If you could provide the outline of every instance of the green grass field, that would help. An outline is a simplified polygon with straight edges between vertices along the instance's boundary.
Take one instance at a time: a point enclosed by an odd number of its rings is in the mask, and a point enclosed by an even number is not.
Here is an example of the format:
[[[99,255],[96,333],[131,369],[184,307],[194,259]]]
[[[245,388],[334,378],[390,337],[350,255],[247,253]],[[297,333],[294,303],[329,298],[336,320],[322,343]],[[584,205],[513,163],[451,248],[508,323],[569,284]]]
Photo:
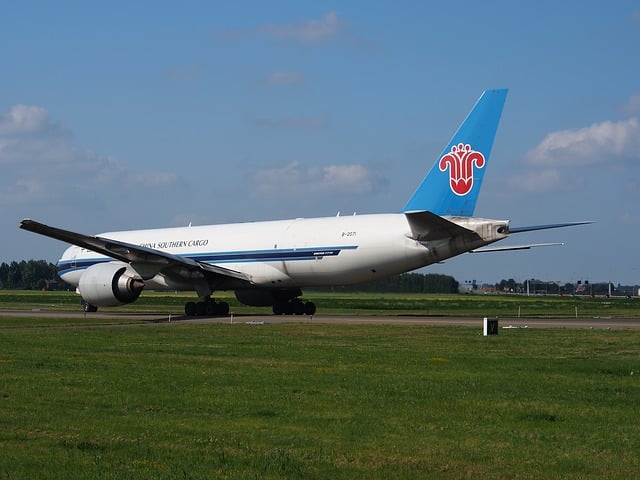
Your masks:
[[[482,317],[487,316],[498,316],[502,318],[529,317],[552,317],[556,318],[589,317],[613,317],[640,318],[640,298],[608,298],[540,296],[498,295],[363,293],[327,293],[310,291],[303,298],[313,300],[318,308],[317,314],[383,315],[446,315]],[[72,292],[49,292],[0,290],[0,309],[78,311],[80,297]],[[168,293],[144,292],[139,300],[131,304],[111,309],[100,309],[104,311],[142,313],[146,312],[183,314],[185,301],[194,300],[194,295],[189,293]],[[247,307],[238,302],[232,292],[216,292],[216,298],[227,301],[231,307],[231,311],[237,314],[271,314],[269,307]]]
[[[305,324],[151,324],[142,326],[60,327],[58,322],[35,327],[43,321],[2,317],[0,329],[0,478],[13,479],[206,479],[210,478],[259,479],[566,478],[637,478],[640,473],[640,430],[637,422],[640,412],[640,334],[636,331],[544,329],[503,330],[497,337],[483,337],[479,328]]]

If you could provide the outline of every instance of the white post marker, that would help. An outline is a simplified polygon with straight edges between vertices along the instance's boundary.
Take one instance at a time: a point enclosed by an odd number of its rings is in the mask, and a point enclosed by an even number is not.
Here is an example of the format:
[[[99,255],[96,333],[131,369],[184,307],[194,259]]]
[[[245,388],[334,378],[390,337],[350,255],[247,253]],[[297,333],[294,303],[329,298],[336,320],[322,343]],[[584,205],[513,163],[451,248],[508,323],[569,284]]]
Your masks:
[[[484,317],[483,328],[483,332],[484,336],[494,335],[498,335],[498,329],[499,323],[497,317],[489,318],[491,317]]]

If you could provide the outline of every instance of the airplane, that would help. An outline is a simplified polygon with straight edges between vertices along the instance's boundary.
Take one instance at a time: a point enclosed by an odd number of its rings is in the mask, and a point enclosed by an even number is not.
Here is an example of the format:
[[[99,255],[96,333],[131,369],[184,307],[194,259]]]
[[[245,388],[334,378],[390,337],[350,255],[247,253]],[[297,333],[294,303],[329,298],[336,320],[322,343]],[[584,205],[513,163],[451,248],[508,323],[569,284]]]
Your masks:
[[[82,298],[85,312],[94,312],[97,308],[124,305],[136,301],[143,290],[195,291],[201,300],[186,302],[185,315],[229,315],[229,304],[212,299],[213,292],[233,290],[239,302],[247,305],[271,307],[274,314],[316,314],[315,303],[301,299],[302,288],[363,283],[421,268],[464,253],[523,249],[550,244],[487,247],[516,233],[586,224],[591,222],[575,222],[512,228],[509,221],[473,217],[474,210],[507,94],[507,89],[493,89],[484,92],[401,211],[394,213],[326,217],[114,232],[92,236],[52,227],[30,219],[21,220],[20,228],[71,244],[57,263],[59,276],[74,287]]]

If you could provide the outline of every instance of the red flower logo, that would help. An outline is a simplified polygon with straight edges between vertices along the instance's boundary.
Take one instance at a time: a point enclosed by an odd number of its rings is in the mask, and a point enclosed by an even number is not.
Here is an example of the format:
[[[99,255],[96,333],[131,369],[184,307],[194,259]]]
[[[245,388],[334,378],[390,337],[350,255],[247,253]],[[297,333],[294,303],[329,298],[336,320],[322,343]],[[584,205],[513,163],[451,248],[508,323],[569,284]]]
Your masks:
[[[439,162],[439,169],[444,172],[449,167],[450,188],[456,195],[463,196],[469,193],[473,187],[473,167],[474,163],[477,168],[483,168],[485,164],[485,159],[482,153],[477,151],[472,150],[469,144],[464,145],[460,144],[452,146],[451,151],[443,156]]]

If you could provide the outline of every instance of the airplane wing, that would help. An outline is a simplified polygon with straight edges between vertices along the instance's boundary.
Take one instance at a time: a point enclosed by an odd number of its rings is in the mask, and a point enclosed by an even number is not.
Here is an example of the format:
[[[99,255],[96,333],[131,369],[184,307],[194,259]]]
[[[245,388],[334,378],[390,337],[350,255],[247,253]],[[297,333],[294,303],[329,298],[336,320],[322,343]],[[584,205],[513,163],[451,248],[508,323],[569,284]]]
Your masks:
[[[245,274],[229,269],[196,261],[188,257],[176,255],[165,252],[120,241],[97,236],[90,236],[49,226],[30,219],[23,219],[20,224],[20,228],[84,248],[127,263],[143,265],[146,271],[157,272],[174,267],[180,267],[192,271],[203,271],[251,283],[249,279]]]

